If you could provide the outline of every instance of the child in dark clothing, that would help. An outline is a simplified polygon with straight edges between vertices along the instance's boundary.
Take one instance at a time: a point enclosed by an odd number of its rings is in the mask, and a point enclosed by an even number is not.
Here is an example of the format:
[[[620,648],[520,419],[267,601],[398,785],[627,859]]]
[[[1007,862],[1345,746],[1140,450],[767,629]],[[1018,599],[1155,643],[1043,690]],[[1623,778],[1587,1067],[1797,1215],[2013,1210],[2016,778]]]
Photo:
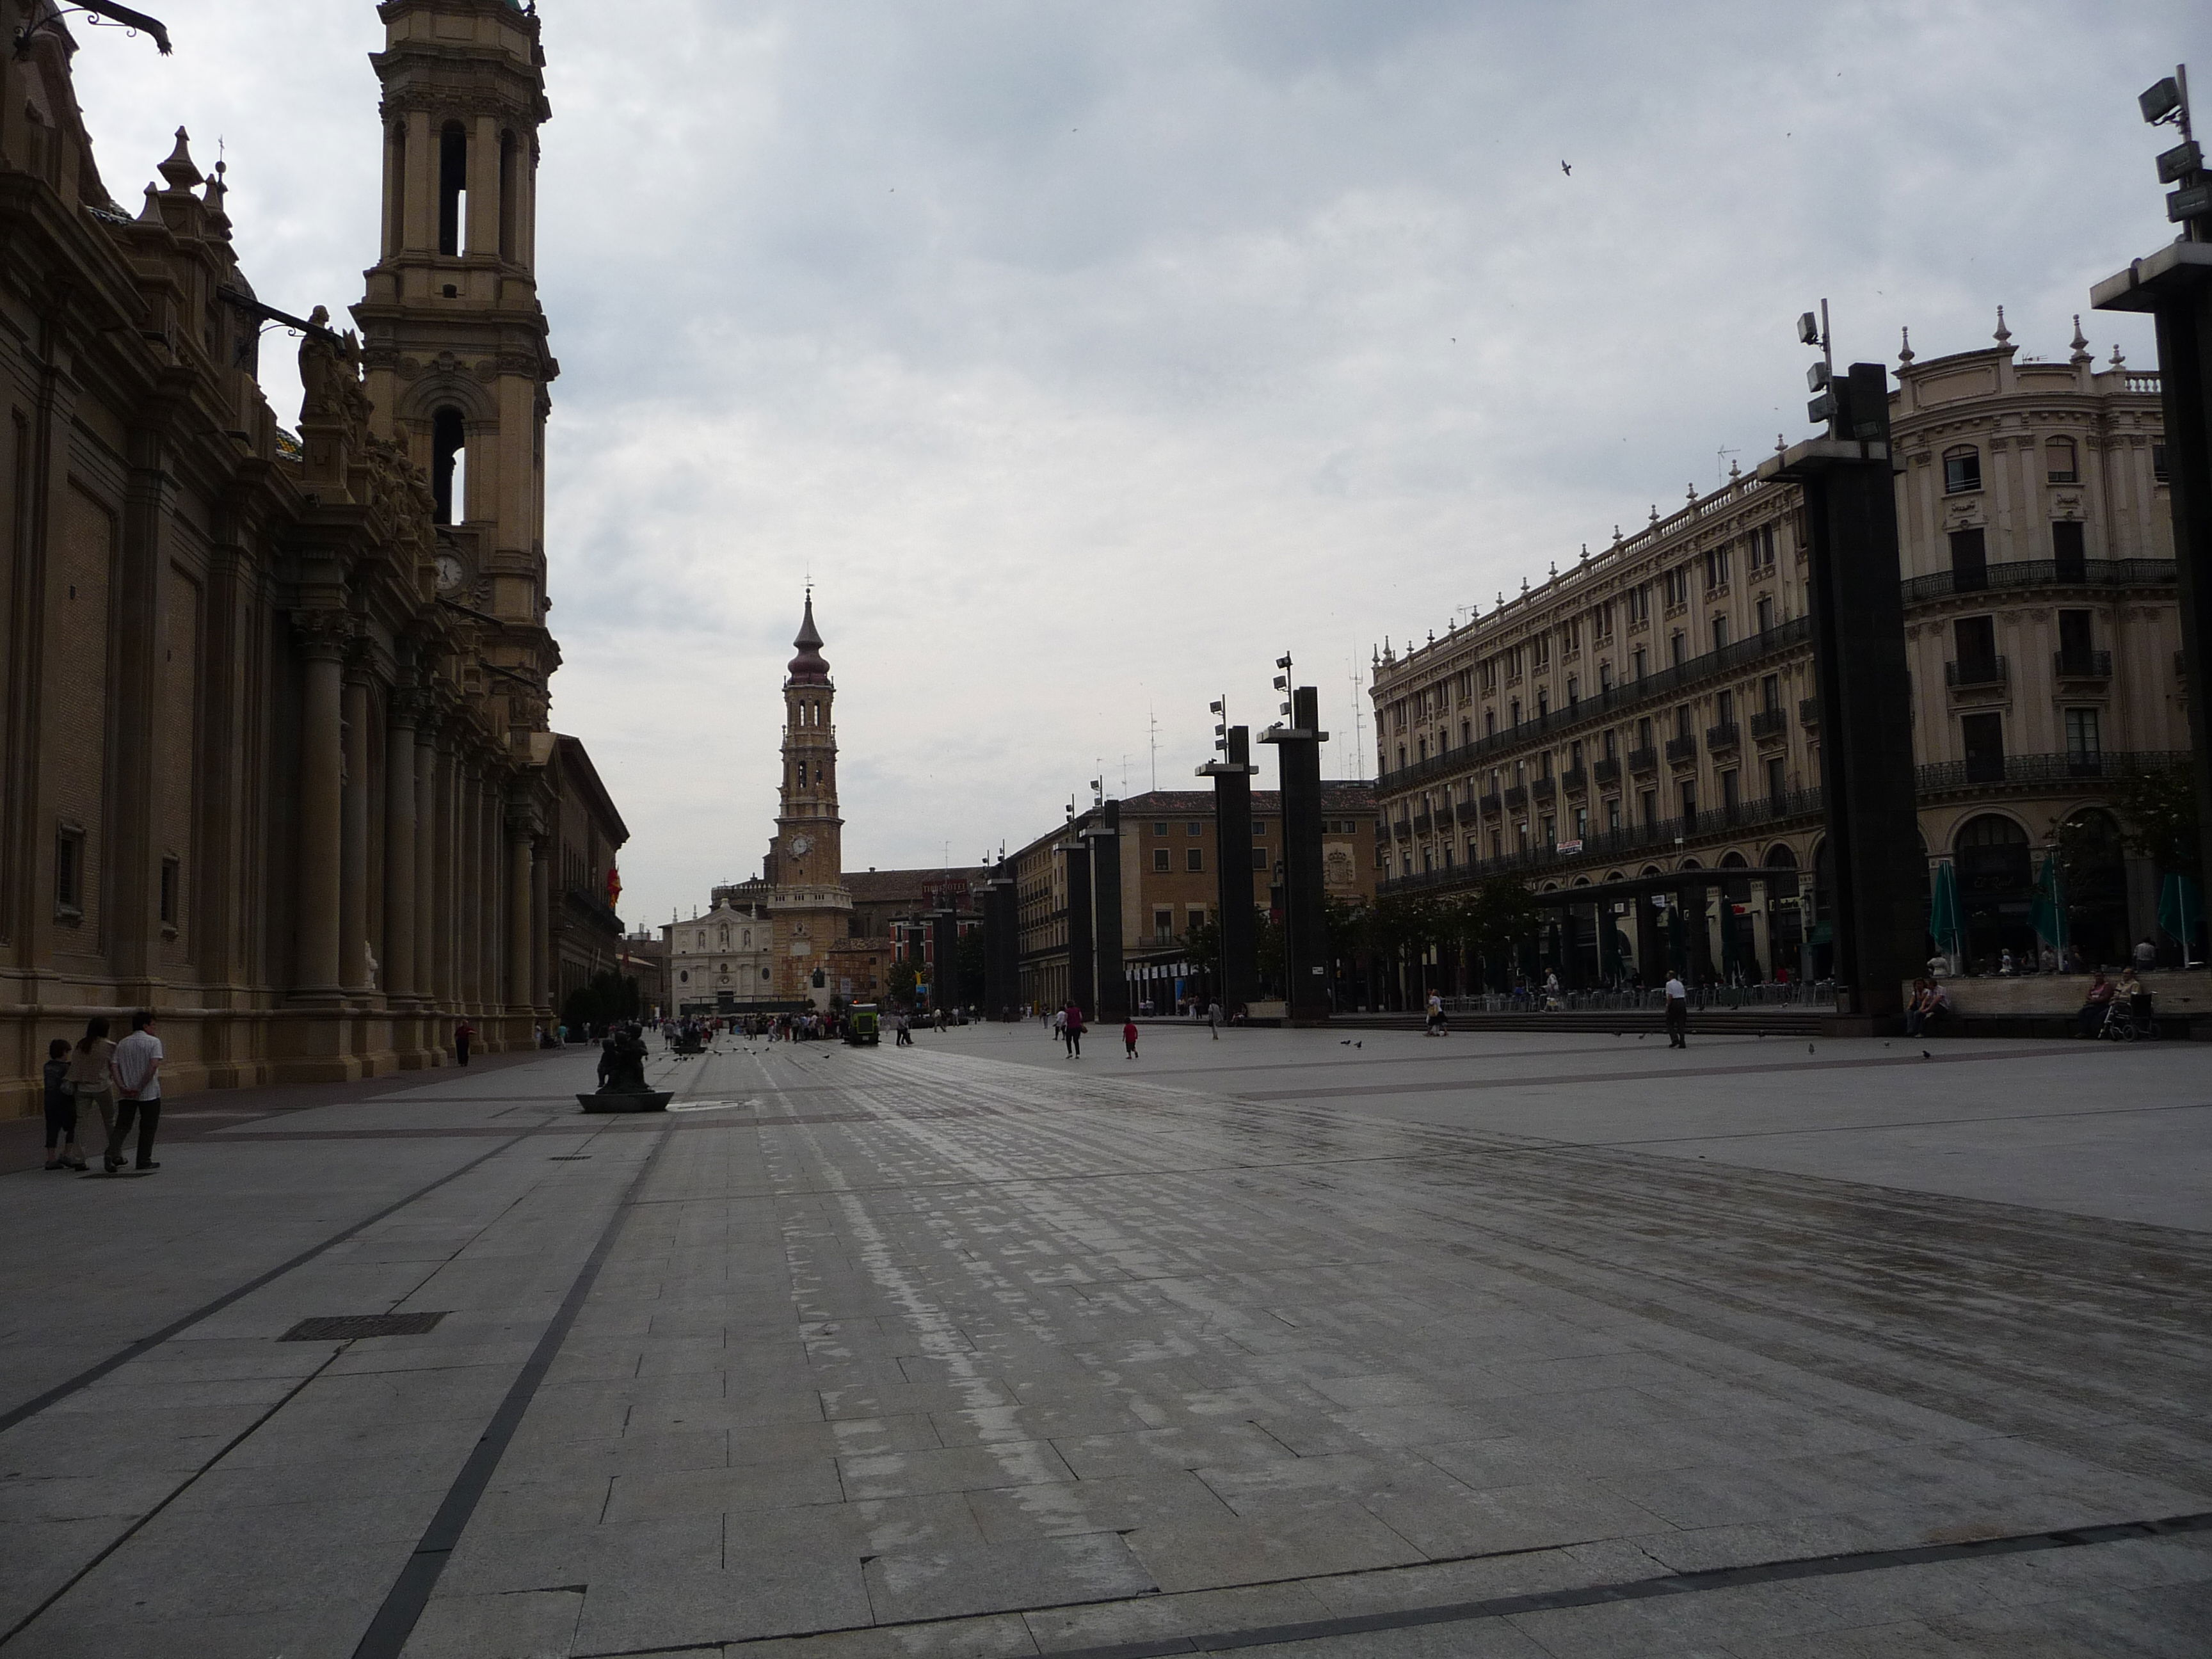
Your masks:
[[[44,1100],[46,1159],[44,1169],[85,1170],[87,1163],[76,1143],[76,1112],[73,1093],[64,1082],[69,1066],[70,1044],[65,1039],[55,1038],[49,1044],[49,1057],[44,1066]]]

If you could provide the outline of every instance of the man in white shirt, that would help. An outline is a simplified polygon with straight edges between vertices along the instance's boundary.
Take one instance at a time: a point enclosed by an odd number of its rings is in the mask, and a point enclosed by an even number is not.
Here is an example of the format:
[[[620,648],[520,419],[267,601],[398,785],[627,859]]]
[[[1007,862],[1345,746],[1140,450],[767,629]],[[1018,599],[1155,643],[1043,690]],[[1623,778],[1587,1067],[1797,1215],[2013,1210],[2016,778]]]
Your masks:
[[[1670,972],[1665,985],[1665,1028],[1668,1036],[1670,1048],[1686,1048],[1687,1013],[1686,988],[1677,974]]]
[[[131,1034],[117,1044],[109,1061],[118,1103],[115,1123],[104,1158],[105,1169],[112,1175],[123,1167],[122,1150],[136,1119],[138,1129],[136,1169],[143,1173],[161,1167],[151,1157],[160,1115],[159,1070],[164,1057],[163,1046],[152,1030],[157,1018],[151,1009],[141,1009],[132,1016]]]

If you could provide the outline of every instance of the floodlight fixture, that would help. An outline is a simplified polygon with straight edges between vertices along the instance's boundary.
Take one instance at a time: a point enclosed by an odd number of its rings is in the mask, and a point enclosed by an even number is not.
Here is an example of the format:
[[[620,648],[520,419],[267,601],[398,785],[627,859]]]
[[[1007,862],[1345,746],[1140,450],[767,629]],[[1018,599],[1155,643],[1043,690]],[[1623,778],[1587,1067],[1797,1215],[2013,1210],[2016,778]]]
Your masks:
[[[1210,712],[1218,714],[1223,714],[1224,711],[1224,700],[1216,700],[1209,703]]]
[[[1808,366],[1806,377],[1808,391],[1816,394],[1826,391],[1831,383],[1832,373],[1826,360]]]
[[[1285,702],[1279,704],[1279,713],[1285,717],[1291,714],[1291,703]]]
[[[1280,690],[1288,689],[1288,676],[1279,675],[1273,678],[1272,684],[1274,689]]]
[[[1797,323],[1797,336],[1802,344],[1809,346],[1820,344],[1821,332],[1819,319],[1814,313],[1809,311],[1801,314]]]
[[[2200,170],[2203,164],[2200,147],[2191,140],[2161,154],[2156,158],[2160,183],[2171,184],[2179,181],[2185,174]]]
[[[1291,666],[1291,658],[1287,653],[1285,656],[1277,659],[1274,665],[1287,672]]]
[[[2139,95],[2139,106],[2146,124],[2159,125],[2178,119],[2185,108],[2184,94],[2178,76],[2168,76],[2160,80]]]

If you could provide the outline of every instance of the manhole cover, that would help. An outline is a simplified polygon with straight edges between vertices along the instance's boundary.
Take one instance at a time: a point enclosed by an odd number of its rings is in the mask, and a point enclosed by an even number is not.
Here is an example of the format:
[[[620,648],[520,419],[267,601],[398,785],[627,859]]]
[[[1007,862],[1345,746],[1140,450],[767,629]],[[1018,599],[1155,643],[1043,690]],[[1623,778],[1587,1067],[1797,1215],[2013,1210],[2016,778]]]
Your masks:
[[[360,1338],[421,1334],[429,1332],[445,1316],[444,1311],[415,1313],[315,1317],[300,1322],[283,1334],[279,1340],[339,1340]]]

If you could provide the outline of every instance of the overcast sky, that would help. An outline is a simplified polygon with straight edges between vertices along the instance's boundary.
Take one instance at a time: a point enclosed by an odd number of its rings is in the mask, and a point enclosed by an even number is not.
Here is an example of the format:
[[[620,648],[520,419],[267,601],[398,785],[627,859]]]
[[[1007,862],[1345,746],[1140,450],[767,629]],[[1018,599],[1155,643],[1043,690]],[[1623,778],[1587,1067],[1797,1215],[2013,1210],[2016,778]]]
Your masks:
[[[2136,92],[2191,58],[2212,88],[2212,13],[2200,3],[1580,6],[1375,0],[1058,3],[541,0],[553,120],[544,132],[538,275],[561,365],[549,443],[556,726],[584,738],[629,824],[624,916],[656,922],[757,868],[775,810],[781,679],[809,574],[837,684],[848,867],[963,861],[1048,830],[1102,765],[1115,793],[1158,782],[1184,788],[1210,750],[1210,696],[1257,729],[1273,717],[1270,660],[1288,648],[1323,699],[1330,777],[1368,773],[1353,687],[1377,641],[1416,637],[1715,483],[1727,462],[1808,434],[1795,314],[1827,296],[1840,358],[1893,360],[1902,325],[1922,359],[1987,344],[2001,303],[2021,353],[2061,358],[2089,285],[2169,237]],[[351,304],[376,253],[379,149],[370,0],[143,0],[172,29],[174,57],[77,17],[77,80],[108,187],[132,209],[181,121],[205,167],[224,139],[239,247],[260,295],[295,312]],[[2086,316],[2097,355],[2154,362],[2147,321]],[[296,416],[297,380],[277,361],[266,377],[280,416]]]

